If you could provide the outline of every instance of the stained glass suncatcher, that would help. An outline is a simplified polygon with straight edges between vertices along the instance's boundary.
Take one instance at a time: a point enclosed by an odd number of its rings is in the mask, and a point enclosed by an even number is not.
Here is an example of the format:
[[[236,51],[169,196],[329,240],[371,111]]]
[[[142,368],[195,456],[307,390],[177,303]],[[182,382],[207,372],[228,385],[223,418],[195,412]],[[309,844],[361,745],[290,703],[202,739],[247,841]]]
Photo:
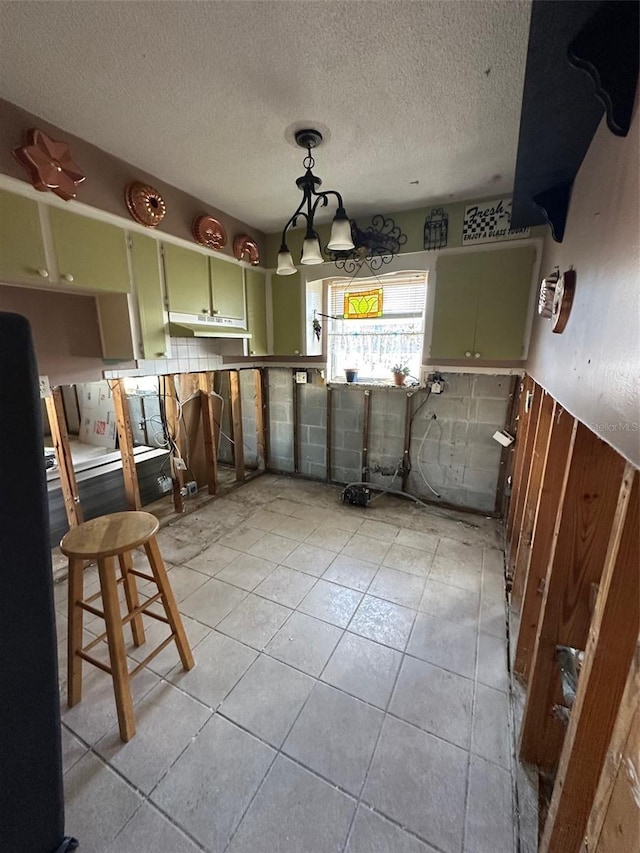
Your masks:
[[[381,317],[383,313],[383,288],[373,289],[373,290],[354,292],[356,293],[345,292],[344,297],[344,319],[365,319]]]

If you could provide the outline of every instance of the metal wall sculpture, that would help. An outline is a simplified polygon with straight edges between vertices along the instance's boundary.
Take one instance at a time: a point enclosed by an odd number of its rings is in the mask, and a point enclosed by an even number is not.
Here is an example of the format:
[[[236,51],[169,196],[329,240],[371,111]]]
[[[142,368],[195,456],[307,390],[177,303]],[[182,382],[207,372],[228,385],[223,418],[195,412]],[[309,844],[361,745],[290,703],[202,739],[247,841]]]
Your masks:
[[[448,238],[448,215],[443,208],[433,208],[429,217],[425,218],[424,235],[424,250],[433,250],[443,248],[447,246]]]
[[[75,198],[77,185],[85,180],[85,176],[72,158],[68,143],[53,140],[40,130],[35,128],[27,131],[27,145],[13,149],[14,158],[28,171],[32,185],[39,191],[51,191],[64,200],[68,201]]]
[[[243,234],[235,236],[233,245],[234,255],[237,260],[247,260],[252,265],[256,266],[260,264],[259,249],[257,243],[249,235]]]
[[[351,232],[354,245],[354,249],[349,251],[328,251],[329,256],[338,269],[344,270],[348,273],[353,273],[364,265],[368,266],[372,272],[380,269],[384,265],[390,263],[407,241],[407,237],[393,219],[375,214],[366,230],[361,230],[355,221],[351,219]]]
[[[166,205],[160,193],[151,186],[138,182],[134,182],[125,187],[125,200],[130,214],[135,221],[147,227],[157,227],[164,217],[166,212]]]
[[[220,250],[226,246],[227,242],[227,234],[225,229],[221,222],[209,215],[202,215],[194,219],[192,226],[192,235],[197,243],[208,248],[216,250]]]

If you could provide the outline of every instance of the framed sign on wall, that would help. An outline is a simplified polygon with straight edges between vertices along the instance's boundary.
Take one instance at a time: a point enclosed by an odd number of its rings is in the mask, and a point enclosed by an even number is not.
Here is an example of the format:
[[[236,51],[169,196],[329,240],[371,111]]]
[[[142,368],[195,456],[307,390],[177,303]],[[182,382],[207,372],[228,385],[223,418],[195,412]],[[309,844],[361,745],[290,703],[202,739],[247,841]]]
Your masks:
[[[495,200],[466,206],[463,220],[462,245],[475,245],[483,243],[526,238],[530,236],[530,228],[516,229],[511,229],[511,198],[503,198]]]

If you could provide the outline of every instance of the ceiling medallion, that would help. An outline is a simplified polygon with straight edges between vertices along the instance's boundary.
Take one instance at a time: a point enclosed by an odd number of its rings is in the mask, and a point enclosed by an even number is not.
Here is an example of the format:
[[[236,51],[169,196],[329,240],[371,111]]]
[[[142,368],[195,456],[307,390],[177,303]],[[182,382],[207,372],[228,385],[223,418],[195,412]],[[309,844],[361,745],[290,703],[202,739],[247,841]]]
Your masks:
[[[40,191],[51,191],[63,200],[68,201],[75,198],[77,185],[85,180],[85,176],[72,158],[68,143],[53,140],[40,130],[35,128],[27,131],[27,145],[13,149],[14,157],[28,172],[33,186]]]
[[[196,242],[201,245],[216,250],[220,250],[226,246],[227,242],[227,234],[225,229],[221,222],[209,215],[202,215],[194,219],[192,226],[192,234]]]
[[[238,260],[245,260],[252,265],[256,266],[260,264],[259,249],[257,243],[249,235],[243,234],[235,235],[233,246],[234,257]]]
[[[391,262],[408,240],[406,236],[392,218],[375,214],[366,230],[361,230],[355,221],[351,220],[351,232],[354,248],[349,251],[330,251],[330,257],[337,267],[351,274],[365,265],[373,272],[379,270],[382,266]]]
[[[307,155],[302,162],[306,173],[297,179],[296,183],[303,196],[296,210],[284,226],[277,264],[277,275],[291,275],[297,271],[286,243],[287,232],[301,218],[306,222],[306,230],[301,259],[303,265],[322,264],[324,261],[318,236],[314,226],[314,218],[318,206],[327,207],[330,195],[337,199],[337,209],[333,221],[328,247],[329,251],[349,251],[354,249],[349,220],[344,208],[342,197],[338,192],[330,190],[318,192],[323,181],[312,173],[315,161],[311,154],[312,150],[320,145],[323,138],[321,133],[315,129],[305,129],[295,132],[295,140],[297,145],[307,150]]]
[[[138,182],[132,182],[125,188],[125,200],[130,214],[135,221],[147,227],[157,227],[165,216],[166,210],[166,205],[160,193],[151,186]]]

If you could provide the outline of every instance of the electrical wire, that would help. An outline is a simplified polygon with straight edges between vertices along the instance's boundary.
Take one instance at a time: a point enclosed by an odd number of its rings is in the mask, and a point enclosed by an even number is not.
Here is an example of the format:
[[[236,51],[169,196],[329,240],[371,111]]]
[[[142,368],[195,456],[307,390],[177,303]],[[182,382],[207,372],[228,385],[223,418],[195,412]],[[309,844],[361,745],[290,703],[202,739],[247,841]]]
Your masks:
[[[439,500],[442,496],[431,486],[427,480],[422,467],[422,461],[421,456],[424,445],[428,436],[431,425],[436,418],[435,412],[429,419],[422,439],[420,443],[417,456],[418,470],[423,481],[427,487]]]

